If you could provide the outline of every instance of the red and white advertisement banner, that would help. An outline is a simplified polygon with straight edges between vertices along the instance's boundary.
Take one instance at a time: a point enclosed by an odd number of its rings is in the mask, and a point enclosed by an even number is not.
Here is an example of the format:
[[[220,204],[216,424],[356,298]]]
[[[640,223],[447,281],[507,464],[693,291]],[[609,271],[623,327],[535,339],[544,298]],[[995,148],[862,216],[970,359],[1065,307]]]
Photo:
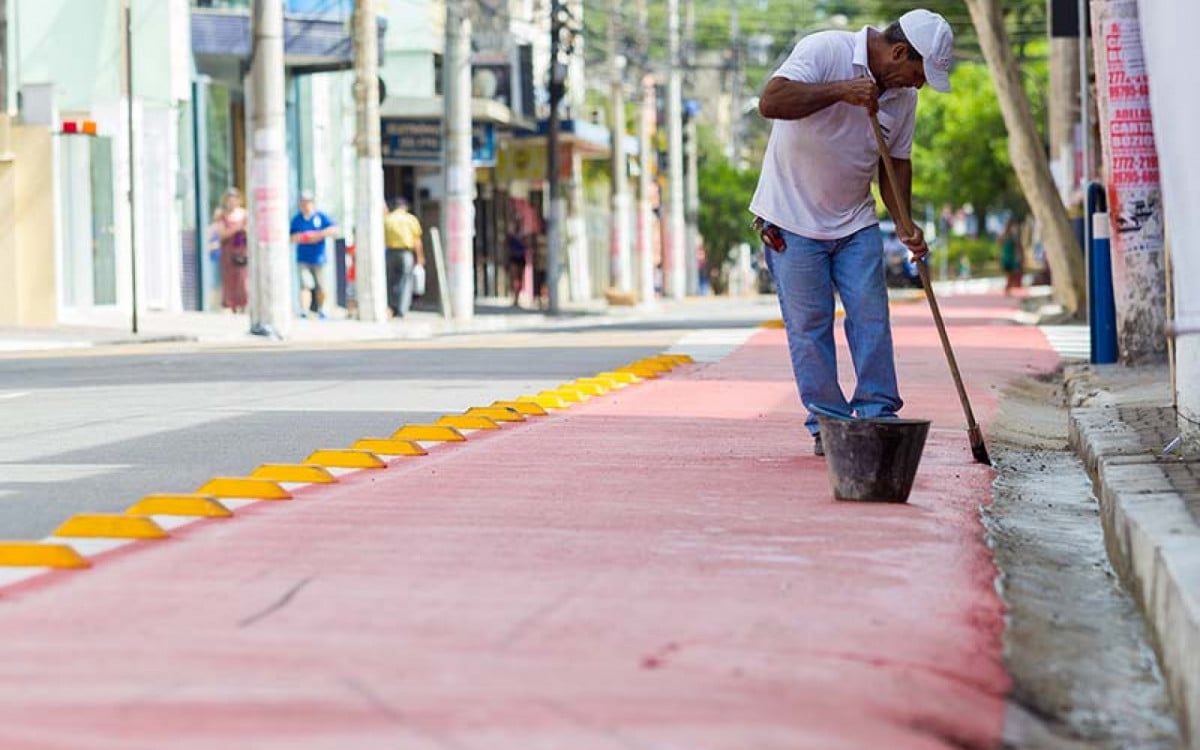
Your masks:
[[[1120,243],[1120,253],[1161,252],[1163,248],[1163,231],[1160,178],[1149,91],[1150,84],[1144,57],[1136,0],[1106,0],[1092,4],[1093,36],[1096,53],[1096,79],[1106,178],[1114,242]]]
[[[1092,0],[1093,48],[1096,67],[1096,87],[1111,231],[1112,277],[1116,311],[1118,346],[1122,363],[1129,365],[1157,363],[1166,359],[1166,299],[1164,226],[1158,152],[1156,147],[1150,98],[1150,81],[1144,56],[1137,0]]]

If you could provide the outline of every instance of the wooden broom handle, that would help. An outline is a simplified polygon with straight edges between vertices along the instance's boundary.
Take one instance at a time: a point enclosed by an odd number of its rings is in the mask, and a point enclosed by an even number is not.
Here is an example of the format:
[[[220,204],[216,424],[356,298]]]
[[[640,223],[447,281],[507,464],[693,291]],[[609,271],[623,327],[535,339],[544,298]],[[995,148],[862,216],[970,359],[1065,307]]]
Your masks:
[[[927,266],[923,258],[916,263],[942,345],[969,427],[975,429],[976,423],[955,357],[952,349],[932,286]],[[914,227],[903,198],[900,193],[894,166],[876,114],[869,112],[869,117],[892,192],[898,215],[893,218],[905,236],[913,236]]]

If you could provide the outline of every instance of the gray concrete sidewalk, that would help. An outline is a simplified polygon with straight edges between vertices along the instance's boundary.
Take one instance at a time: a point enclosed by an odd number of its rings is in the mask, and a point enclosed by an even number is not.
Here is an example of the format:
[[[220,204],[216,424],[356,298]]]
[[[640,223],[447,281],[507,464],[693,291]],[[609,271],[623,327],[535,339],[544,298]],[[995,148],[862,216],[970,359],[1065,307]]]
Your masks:
[[[504,300],[480,299],[474,316],[470,321],[448,320],[434,312],[418,310],[403,318],[374,324],[346,318],[343,310],[326,319],[295,319],[285,342],[251,334],[248,316],[219,312],[145,312],[139,316],[139,332],[134,335],[128,313],[107,310],[92,314],[86,321],[74,321],[50,328],[0,328],[0,353],[72,349],[133,344],[184,342],[237,346],[283,345],[378,340],[419,340],[448,335],[545,330],[567,330],[578,327],[663,324],[668,326],[672,321],[731,320],[756,323],[778,316],[778,308],[773,295],[734,300],[710,297],[673,301],[661,300],[650,306],[607,306],[602,300],[591,304],[566,306],[557,317],[541,311],[514,308]]]
[[[378,340],[420,340],[449,335],[521,331],[563,330],[579,327],[660,324],[698,320],[760,322],[780,316],[774,294],[748,297],[692,297],[682,300],[659,299],[650,305],[612,306],[602,300],[565,304],[557,317],[543,311],[512,307],[510,298],[478,298],[475,316],[469,321],[449,320],[429,309],[414,309],[404,318],[378,323],[367,323],[347,318],[345,309],[334,310],[328,319],[295,318],[285,342],[251,334],[248,316],[222,312],[173,312],[147,311],[140,314],[137,334],[133,333],[129,313],[116,310],[89,311],[86,318],[68,320],[52,328],[0,328],[0,352],[48,351],[134,344],[185,342],[224,345],[296,344]],[[1003,279],[985,278],[936,282],[935,287],[939,295],[986,294],[1002,287]],[[910,301],[920,298],[920,290],[894,289],[889,291],[893,300]]]
[[[1066,384],[1070,409],[1070,439],[1092,475],[1100,505],[1110,559],[1144,609],[1189,747],[1200,747],[1200,455],[1177,450],[1166,456],[1162,451],[1178,434],[1167,367],[1129,368],[1115,366],[1079,366],[1067,369]]]

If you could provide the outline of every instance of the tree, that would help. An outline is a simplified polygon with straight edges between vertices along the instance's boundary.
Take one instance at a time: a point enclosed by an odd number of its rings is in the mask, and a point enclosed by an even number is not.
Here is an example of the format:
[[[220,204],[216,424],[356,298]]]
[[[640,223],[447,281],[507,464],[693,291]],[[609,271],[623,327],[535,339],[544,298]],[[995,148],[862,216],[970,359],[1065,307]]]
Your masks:
[[[966,0],[985,57],[992,74],[1001,111],[1009,134],[1009,148],[1013,166],[1027,201],[1042,228],[1047,260],[1051,270],[1054,297],[1069,314],[1079,314],[1086,298],[1083,258],[1075,235],[1049,169],[1046,153],[1036,127],[1029,101],[1022,86],[1020,68],[1008,39],[997,0]]]
[[[921,92],[913,149],[914,181],[914,205],[925,203],[936,207],[946,204],[958,206],[969,202],[980,209],[1008,210],[1024,216],[1028,208],[1008,155],[1009,137],[987,67],[979,63],[963,62],[951,74],[952,92],[943,94],[926,89]],[[1044,111],[1047,71],[1044,62],[1027,66],[1025,84],[1034,111]]]
[[[758,179],[758,170],[739,169],[726,158],[723,150],[706,127],[699,128],[699,166],[698,173],[700,200],[700,208],[698,217],[699,231],[704,240],[706,260],[714,290],[720,292],[723,288],[723,267],[732,248],[744,242],[753,244],[757,239],[751,227],[752,218],[748,210]]]

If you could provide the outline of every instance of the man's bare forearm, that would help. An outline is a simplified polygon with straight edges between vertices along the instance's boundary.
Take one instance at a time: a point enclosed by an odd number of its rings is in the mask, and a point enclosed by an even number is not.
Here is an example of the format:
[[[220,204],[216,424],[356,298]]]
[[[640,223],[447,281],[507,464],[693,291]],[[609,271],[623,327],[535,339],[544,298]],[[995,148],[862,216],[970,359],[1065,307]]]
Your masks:
[[[798,120],[818,112],[835,103],[844,102],[866,107],[872,111],[876,108],[878,92],[868,78],[818,83],[807,83],[776,77],[770,80],[764,90],[759,103],[760,114],[765,118],[780,120]]]

